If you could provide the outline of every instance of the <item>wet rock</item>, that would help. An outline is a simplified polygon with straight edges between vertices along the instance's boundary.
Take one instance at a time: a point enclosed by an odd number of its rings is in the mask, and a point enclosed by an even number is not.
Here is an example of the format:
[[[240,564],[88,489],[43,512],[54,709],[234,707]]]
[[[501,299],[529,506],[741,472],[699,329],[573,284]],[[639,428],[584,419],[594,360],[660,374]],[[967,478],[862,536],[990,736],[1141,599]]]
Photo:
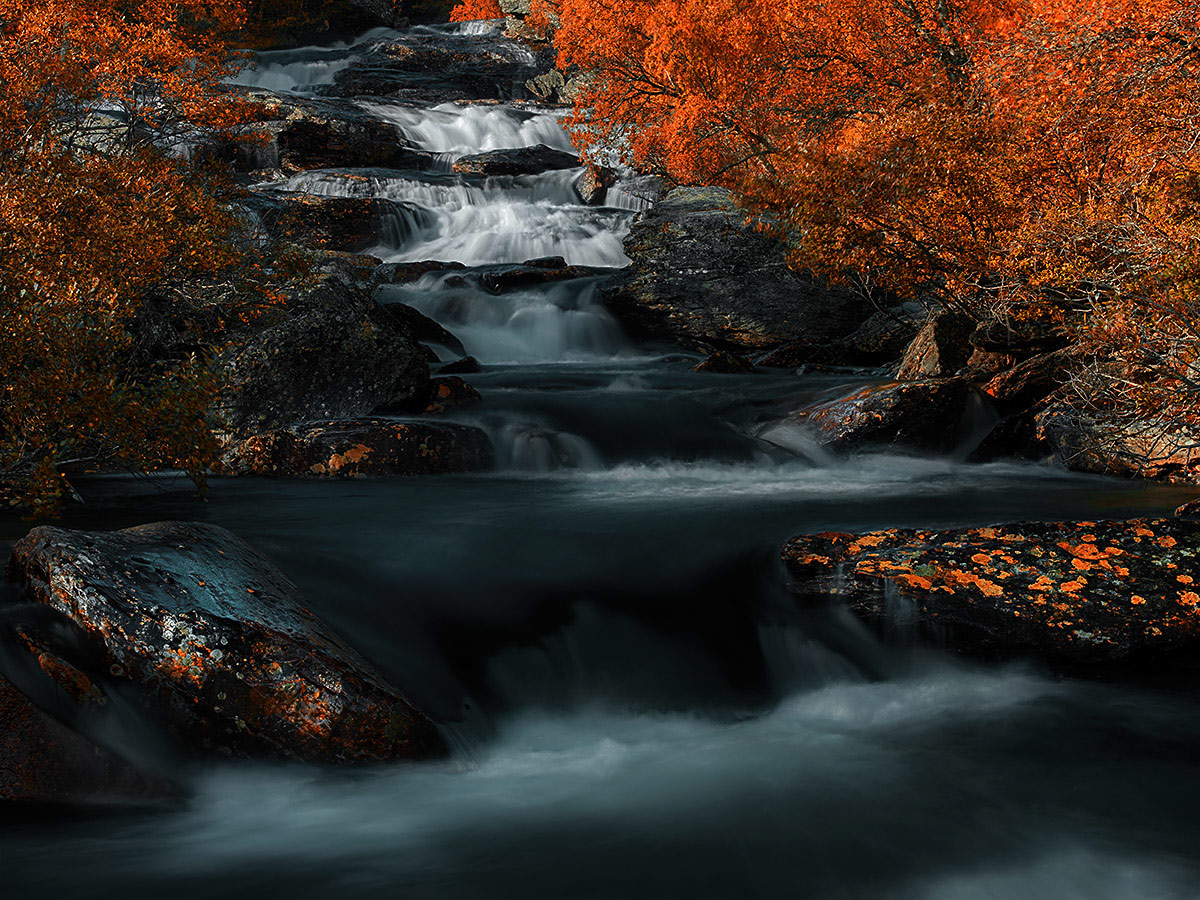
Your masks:
[[[413,307],[400,303],[382,304],[383,313],[392,317],[419,341],[441,345],[456,354],[465,355],[466,351],[460,340],[453,334],[437,322]]]
[[[929,310],[920,303],[908,302],[875,311],[853,332],[836,343],[851,352],[859,365],[867,365],[887,363],[901,357],[929,318]]]
[[[1149,419],[1112,419],[1081,412],[1062,403],[1050,403],[1035,416],[1038,438],[1046,444],[1059,464],[1071,470],[1186,484],[1200,484],[1200,433],[1182,426],[1176,421],[1157,421]]]
[[[482,400],[482,395],[474,388],[458,376],[448,376],[432,379],[430,383],[430,391],[429,404],[424,412],[428,415],[435,415],[443,413],[446,409],[471,405]]]
[[[634,263],[605,291],[609,310],[631,329],[650,336],[674,339],[690,346],[707,345],[743,353],[765,352],[789,342],[813,345],[832,342],[855,331],[872,312],[865,300],[850,292],[831,288],[788,268],[783,245],[748,226],[728,191],[714,188],[678,188],[636,220],[624,247]]]
[[[949,452],[957,448],[965,438],[964,419],[975,394],[969,383],[962,379],[941,379],[885,384],[862,388],[847,396],[822,403],[796,414],[796,419],[804,424],[822,444],[838,451],[854,451],[870,447],[885,447],[935,453]]]
[[[1066,352],[1059,351],[1030,358],[992,378],[983,388],[999,411],[1005,414],[1028,409],[1045,400],[1066,381],[1075,365],[1073,358]]]
[[[531,147],[495,150],[463,157],[453,163],[452,170],[457,173],[485,176],[508,176],[535,175],[550,171],[576,168],[581,164],[577,155],[539,144]]]
[[[414,216],[420,216],[421,212],[408,205],[378,198],[329,196],[279,191],[264,191],[257,194],[248,205],[257,212],[269,236],[275,240],[290,241],[311,249],[340,251],[356,253],[374,248],[380,244],[387,220],[407,212]]]
[[[350,100],[283,95],[251,88],[243,93],[257,105],[257,116],[262,120],[242,129],[245,133],[238,140],[222,141],[206,148],[206,152],[228,160],[239,171],[281,170],[291,172],[338,167],[378,167],[415,170],[429,169],[434,161],[432,155],[412,149],[399,139],[394,125],[368,112]]]
[[[135,686],[148,714],[197,753],[328,762],[352,762],[440,756],[446,749],[433,723],[306,608],[305,597],[271,562],[227,530],[209,524],[165,522],[105,534],[38,527],[15,546],[8,568],[9,580],[25,587],[33,599],[70,618],[92,641],[107,680]]]
[[[917,379],[933,377],[947,377],[955,374],[966,365],[974,350],[970,340],[976,326],[976,321],[964,313],[954,310],[940,310],[929,318],[906,351],[896,376],[901,379]]]
[[[782,552],[794,594],[805,603],[842,602],[868,621],[896,625],[896,614],[915,619],[915,624],[941,633],[953,648],[989,656],[1030,656],[1068,667],[1128,665],[1150,667],[1167,664],[1200,648],[1200,559],[1200,523],[1186,520],[1154,519],[1118,522],[1024,523],[966,530],[934,531],[889,530],[862,534],[824,534],[793,538]]]
[[[493,449],[485,433],[471,426],[417,422],[400,422],[389,418],[362,418],[308,423],[262,433],[231,444],[222,459],[223,470],[240,475],[341,478],[375,476],[414,476],[470,472],[490,469],[494,463]]]
[[[462,271],[467,268],[464,264],[453,262],[431,261],[424,261],[411,263],[386,263],[375,270],[373,277],[377,284],[401,284],[415,281],[428,274],[437,274],[453,271]]]
[[[754,364],[741,355],[727,351],[717,351],[712,353],[701,363],[694,367],[694,371],[717,374],[746,374],[755,372]]]
[[[451,375],[474,374],[478,373],[482,371],[482,367],[477,359],[472,356],[464,356],[466,357],[442,365],[438,370],[438,375]]]
[[[1181,505],[1174,510],[1174,515],[1179,518],[1200,519],[1200,498],[1197,498]]]
[[[552,50],[536,56],[509,38],[477,35],[453,35],[412,31],[398,34],[338,74],[335,83],[327,92],[340,97],[388,97],[408,103],[431,105],[448,102],[523,99],[529,96],[524,84],[553,62]]]
[[[609,189],[614,186],[617,180],[617,173],[610,168],[589,163],[586,167],[577,189],[581,202],[590,206],[601,206],[605,203]]]
[[[8,680],[0,675],[0,801],[42,805],[121,805],[163,802],[178,795],[176,789],[170,784],[143,774],[112,752],[98,745],[37,707]]]
[[[234,433],[254,433],[295,423],[329,417],[350,417],[368,414],[386,403],[394,408],[423,408],[427,396],[428,364],[417,338],[402,321],[375,302],[369,292],[353,284],[330,278],[294,301],[282,319],[241,339],[218,359],[223,376],[223,389],[215,409],[225,428]]]
[[[1046,460],[1052,453],[1052,449],[1039,434],[1037,423],[1037,409],[1022,411],[1002,418],[984,437],[968,457],[969,461],[975,463],[989,462],[1003,459]]]

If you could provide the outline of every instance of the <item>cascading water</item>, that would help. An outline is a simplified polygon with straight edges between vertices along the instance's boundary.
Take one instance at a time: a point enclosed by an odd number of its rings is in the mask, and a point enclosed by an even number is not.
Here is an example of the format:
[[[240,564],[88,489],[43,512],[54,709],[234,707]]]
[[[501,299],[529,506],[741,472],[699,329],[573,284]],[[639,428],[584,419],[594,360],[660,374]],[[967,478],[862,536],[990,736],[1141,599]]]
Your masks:
[[[352,170],[298,174],[273,189],[393,200],[396,217],[381,226],[379,254],[388,260],[463,263],[378,292],[381,302],[410,304],[445,325],[484,366],[468,378],[485,400],[455,414],[492,435],[500,465],[494,474],[404,480],[321,482],[213,479],[210,502],[198,510],[185,483],[100,478],[81,486],[89,504],[69,510],[68,526],[116,528],[154,519],[201,517],[230,528],[275,559],[312,597],[312,608],[442,722],[455,754],[449,762],[342,772],[311,767],[205,763],[188,770],[191,798],[181,811],[0,829],[5,888],[17,894],[206,897],[248,893],[274,897],[799,897],[1046,898],[1082,900],[1196,896],[1198,701],[1187,690],[1115,686],[1059,679],[1026,665],[967,665],[915,639],[899,607],[892,643],[882,642],[843,608],[800,609],[780,584],[777,549],[793,533],[1127,515],[1174,506],[1179,493],[1017,464],[984,465],[883,454],[834,457],[770,411],[794,409],[847,384],[847,375],[698,375],[692,355],[632,343],[602,305],[599,271],[556,280],[514,280],[509,264],[558,255],[579,266],[622,266],[622,237],[648,186],[625,177],[600,210],[583,206],[574,192],[578,170],[517,178],[453,176],[448,164],[467,153],[540,144],[567,149],[558,110],[505,103],[419,107],[376,97],[360,104],[396,126],[398,140],[441,155],[443,173]],[[377,34],[345,46],[270,55],[243,83],[277,77],[284,91],[315,85]],[[497,22],[413,29],[396,39],[441,42],[458,52],[468,40],[499,42]],[[28,525],[0,517],[0,541],[18,536]]]

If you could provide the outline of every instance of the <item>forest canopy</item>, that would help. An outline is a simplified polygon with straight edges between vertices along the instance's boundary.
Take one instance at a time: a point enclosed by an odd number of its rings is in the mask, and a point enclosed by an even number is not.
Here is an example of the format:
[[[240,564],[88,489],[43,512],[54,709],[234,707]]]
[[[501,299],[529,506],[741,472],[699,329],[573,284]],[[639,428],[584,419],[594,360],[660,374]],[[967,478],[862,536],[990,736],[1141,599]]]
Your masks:
[[[53,507],[64,489],[61,467],[73,460],[111,458],[137,470],[179,466],[199,476],[216,450],[206,414],[214,385],[202,353],[182,353],[171,359],[139,360],[136,325],[151,291],[184,279],[260,278],[223,182],[190,161],[190,149],[202,131],[224,133],[241,122],[245,111],[218,88],[235,62],[224,39],[244,24],[244,9],[232,0],[0,0],[0,229],[7,251],[0,259],[0,481],[8,485],[10,502]]]
[[[1043,2],[1039,0],[829,0],[536,0],[535,13],[557,16],[560,66],[587,72],[573,121],[576,138],[595,153],[618,150],[626,163],[682,182],[728,186],[748,209],[788,242],[794,265],[862,287],[961,308],[980,318],[1049,317],[1124,365],[1098,372],[1093,401],[1181,421],[1194,417],[1198,397],[1194,366],[1200,344],[1195,318],[1200,241],[1199,93],[1200,4],[1170,0]]]

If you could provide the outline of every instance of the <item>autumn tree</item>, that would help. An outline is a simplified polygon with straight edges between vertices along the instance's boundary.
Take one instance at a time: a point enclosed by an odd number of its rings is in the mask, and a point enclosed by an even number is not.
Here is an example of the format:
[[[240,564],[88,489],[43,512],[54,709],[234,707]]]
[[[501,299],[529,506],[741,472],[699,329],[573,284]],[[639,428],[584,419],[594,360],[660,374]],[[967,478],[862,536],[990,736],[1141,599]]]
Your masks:
[[[1106,391],[1123,385],[1123,402],[1170,417],[1197,416],[1195,310],[1200,222],[1197,4],[1180,0],[1065,0],[829,0],[558,0],[560,66],[576,65],[594,74],[572,120],[576,138],[587,148],[619,151],[628,163],[684,182],[725,185],[789,243],[795,264],[828,276],[962,308],[981,318],[1056,317],[1098,353],[1127,365],[1105,368]]]
[[[505,14],[499,5],[498,0],[464,0],[451,10],[450,21],[457,22],[503,18]]]
[[[62,467],[72,459],[113,458],[140,470],[177,466],[198,475],[211,461],[215,446],[205,415],[213,387],[204,358],[195,353],[137,363],[136,324],[148,291],[177,279],[224,278],[247,269],[246,245],[238,243],[243,227],[214,182],[187,160],[200,129],[227,130],[240,121],[240,111],[222,96],[217,85],[232,63],[221,37],[242,24],[242,8],[233,0],[0,0],[0,234],[7,249],[0,260],[0,475],[11,502],[52,507],[63,490]]]

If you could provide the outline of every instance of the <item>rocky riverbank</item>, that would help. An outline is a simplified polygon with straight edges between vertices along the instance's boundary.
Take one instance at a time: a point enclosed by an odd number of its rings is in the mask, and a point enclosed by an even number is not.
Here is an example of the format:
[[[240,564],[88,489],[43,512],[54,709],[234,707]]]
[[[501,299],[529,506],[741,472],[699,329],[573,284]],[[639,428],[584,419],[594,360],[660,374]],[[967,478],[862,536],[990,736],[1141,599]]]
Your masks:
[[[867,454],[1051,461],[1091,471],[1192,479],[1191,457],[1151,467],[1107,454],[1064,412],[1063,389],[1082,360],[1063,333],[1036,323],[998,329],[957,312],[834,288],[788,266],[784,247],[755,229],[722,189],[681,186],[658,198],[658,184],[628,172],[584,168],[558,123],[575,73],[554,72],[545,46],[520,44],[483,27],[382,33],[317,60],[268,57],[234,89],[260,104],[262,142],[202,148],[234,166],[261,238],[304,250],[313,270],[280,305],[240,323],[205,323],[210,309],[188,289],[149,307],[138,327],[141,352],[153,359],[193,352],[199,330],[222,385],[212,413],[223,446],[219,475],[324,482],[348,478],[405,479],[484,472],[593,473],[607,467],[633,483],[666,460],[700,498],[742,474],[728,465],[779,465],[778,487]],[[180,789],[105,743],[94,712],[125,705],[183,756],[286,759],[326,764],[436,758],[448,750],[433,717],[310,610],[308,598],[271,561],[230,532],[206,524],[169,522],[112,532],[38,528],[17,544],[10,564],[4,642],[13,680],[0,680],[0,716],[13,725],[0,748],[0,797],[39,802],[173,801]],[[958,650],[991,658],[1034,658],[1070,671],[1112,674],[1189,665],[1197,650],[1196,531],[1187,519],[1004,525],[980,529],[827,532],[793,539],[782,554],[798,609],[841,603],[883,631],[900,624]],[[769,668],[746,609],[722,621],[745,587],[728,579],[695,633],[738,676],[735,694]],[[662,401],[646,384],[658,370],[629,363],[644,357],[700,389]],[[687,600],[663,601],[657,624],[692,614]],[[632,395],[644,408],[603,417]],[[529,5],[508,4],[518,34]],[[827,375],[816,392],[798,374]],[[623,442],[639,446],[643,457],[622,456]],[[422,516],[401,506],[392,517]]]

